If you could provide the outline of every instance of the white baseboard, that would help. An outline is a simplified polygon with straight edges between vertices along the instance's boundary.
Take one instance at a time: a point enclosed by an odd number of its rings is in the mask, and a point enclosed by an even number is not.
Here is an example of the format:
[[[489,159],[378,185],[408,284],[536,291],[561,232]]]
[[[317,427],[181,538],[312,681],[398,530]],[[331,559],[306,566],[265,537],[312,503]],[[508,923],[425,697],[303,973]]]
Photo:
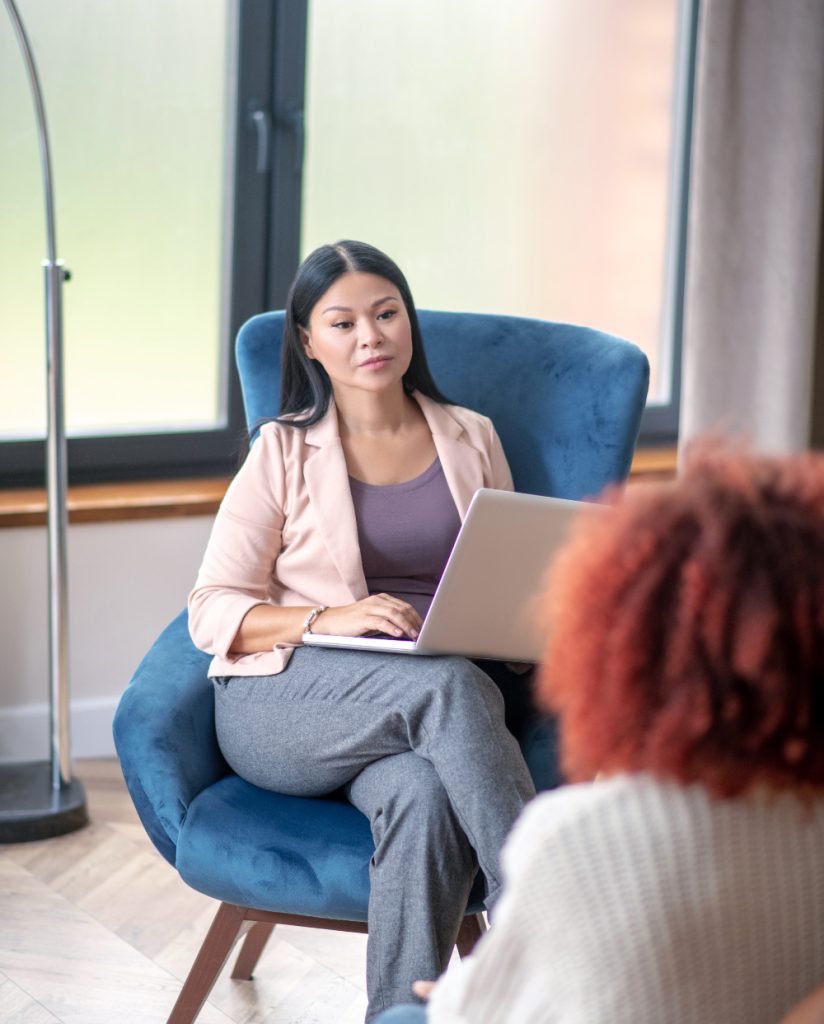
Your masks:
[[[49,708],[45,702],[0,709],[0,763],[9,763],[48,759],[50,750],[49,735]],[[72,700],[70,713],[71,755],[76,758],[113,757],[115,753],[112,735],[112,723],[119,696]]]

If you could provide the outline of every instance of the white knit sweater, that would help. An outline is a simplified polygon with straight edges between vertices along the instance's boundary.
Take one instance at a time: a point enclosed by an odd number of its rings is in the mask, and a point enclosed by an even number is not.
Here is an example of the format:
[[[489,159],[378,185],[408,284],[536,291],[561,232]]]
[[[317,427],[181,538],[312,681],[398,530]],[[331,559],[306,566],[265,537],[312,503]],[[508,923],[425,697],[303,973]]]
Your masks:
[[[824,978],[824,797],[807,809],[791,796],[771,797],[766,794],[725,801],[712,799],[703,788],[667,786],[644,776],[623,776],[590,785],[571,786],[535,798],[521,817],[504,851],[505,888],[490,930],[470,958],[450,968],[434,990],[428,1019],[434,1024],[777,1024],[788,1008]]]

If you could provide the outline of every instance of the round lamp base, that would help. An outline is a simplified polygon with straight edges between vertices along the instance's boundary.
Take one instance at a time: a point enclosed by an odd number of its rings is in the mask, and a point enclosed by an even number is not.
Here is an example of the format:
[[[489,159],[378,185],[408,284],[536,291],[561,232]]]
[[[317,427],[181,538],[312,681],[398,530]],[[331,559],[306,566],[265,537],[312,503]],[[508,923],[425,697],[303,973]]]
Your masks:
[[[0,843],[26,842],[50,838],[79,829],[88,823],[88,818],[84,789],[78,780],[72,779],[66,787],[56,790],[52,788],[50,762],[31,762],[20,764],[0,765]]]

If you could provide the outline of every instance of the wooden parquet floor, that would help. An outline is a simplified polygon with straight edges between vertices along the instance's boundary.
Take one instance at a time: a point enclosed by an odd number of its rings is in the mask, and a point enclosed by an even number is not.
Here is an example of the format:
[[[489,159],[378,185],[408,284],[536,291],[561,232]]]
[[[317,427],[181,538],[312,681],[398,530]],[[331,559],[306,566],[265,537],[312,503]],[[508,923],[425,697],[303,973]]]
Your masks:
[[[0,1023],[9,1024],[159,1024],[165,1022],[218,905],[188,887],[154,849],[138,821],[115,760],[80,761],[75,772],[85,785],[92,825],[72,834],[41,842],[0,846]],[[365,1008],[365,936],[281,926],[275,929],[251,981],[232,981],[228,963],[198,1021],[208,1024],[362,1024]]]

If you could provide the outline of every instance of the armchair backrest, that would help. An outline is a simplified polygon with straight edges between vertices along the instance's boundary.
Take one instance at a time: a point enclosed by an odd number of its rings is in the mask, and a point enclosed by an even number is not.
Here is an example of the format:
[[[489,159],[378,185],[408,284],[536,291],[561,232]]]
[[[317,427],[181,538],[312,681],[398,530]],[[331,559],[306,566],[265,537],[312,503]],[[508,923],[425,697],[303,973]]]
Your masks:
[[[518,491],[576,499],[595,496],[609,483],[623,481],[629,470],[648,388],[649,368],[646,356],[633,344],[588,328],[509,316],[418,310],[428,362],[438,386],[450,400],[490,417],[500,435]],[[250,319],[238,333],[236,353],[248,425],[252,426],[279,413],[280,357],[284,312],[263,313]]]

